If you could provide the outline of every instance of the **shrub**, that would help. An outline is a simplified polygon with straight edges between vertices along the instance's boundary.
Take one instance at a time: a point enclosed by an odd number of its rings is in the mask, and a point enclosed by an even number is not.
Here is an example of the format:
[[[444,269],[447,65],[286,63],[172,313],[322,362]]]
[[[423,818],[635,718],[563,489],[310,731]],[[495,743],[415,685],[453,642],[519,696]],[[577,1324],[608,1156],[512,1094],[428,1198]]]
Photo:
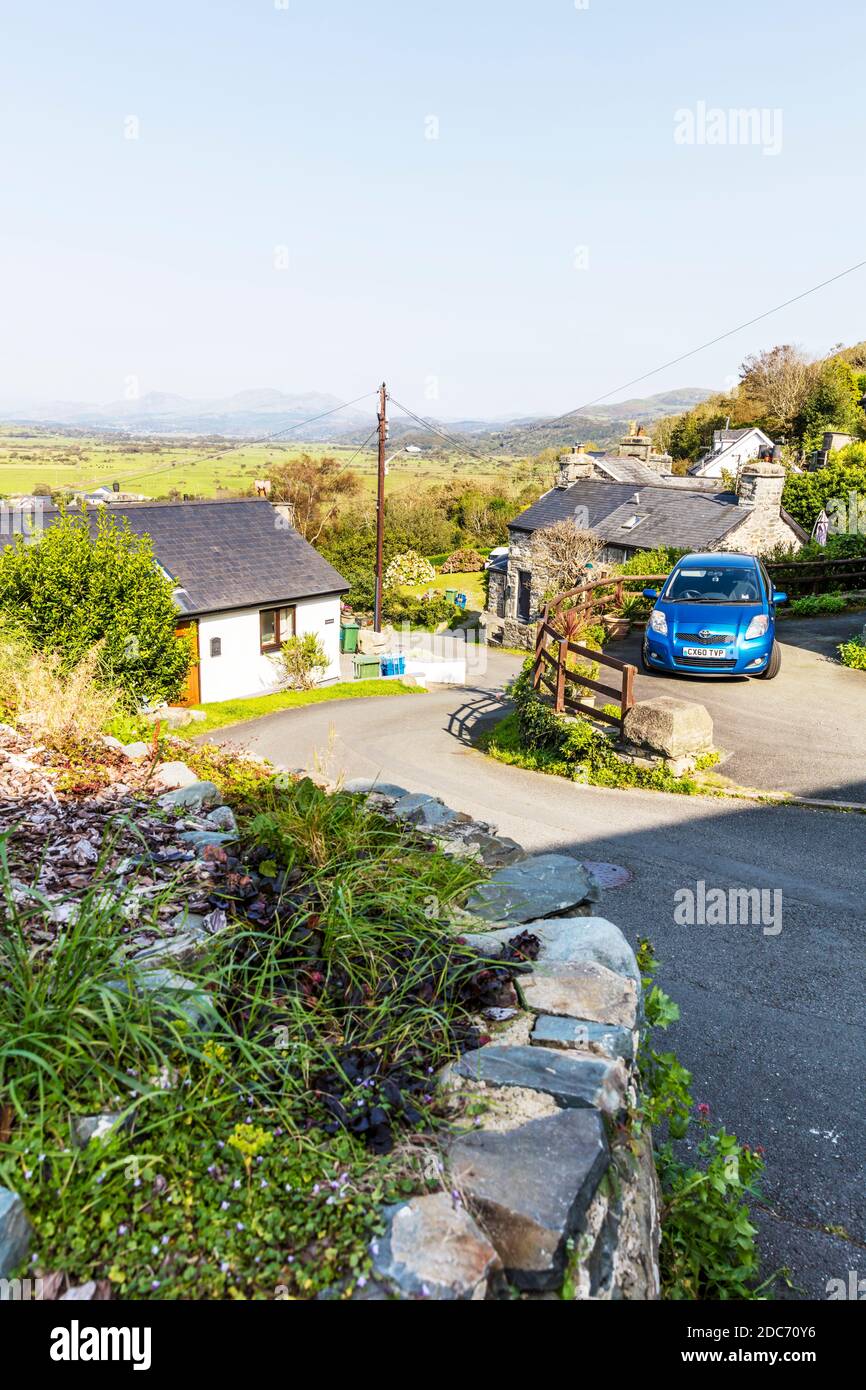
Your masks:
[[[444,622],[453,625],[463,620],[465,616],[462,610],[446,599],[443,595],[423,596],[417,597],[386,591],[383,603],[384,616],[392,623],[408,623],[413,626],[426,627],[435,627]]]
[[[853,669],[866,671],[866,631],[863,633],[856,635],[847,642],[840,644],[837,649],[839,653],[842,664]]]
[[[281,645],[281,658],[290,688],[298,690],[312,689],[328,668],[328,659],[316,633],[309,633],[302,636],[293,636]]]
[[[452,553],[442,565],[441,570],[442,574],[463,573],[471,573],[483,571],[485,566],[485,557],[476,550],[472,549],[461,549]]]
[[[843,595],[835,593],[818,594],[810,594],[792,600],[790,604],[790,611],[796,616],[815,616],[843,612],[848,605],[848,601]]]
[[[0,700],[5,715],[47,747],[63,753],[92,747],[119,704],[120,694],[98,679],[101,657],[100,645],[94,646],[72,669],[67,669],[56,654],[35,652],[19,641],[6,635],[0,642]]]
[[[627,561],[617,568],[619,573],[636,575],[668,574],[678,560],[688,553],[686,550],[673,547],[656,547],[655,549],[638,552]]]
[[[57,670],[70,671],[100,642],[99,677],[109,685],[118,687],[130,708],[143,701],[171,700],[181,692],[191,658],[189,643],[174,635],[178,614],[172,598],[173,583],[158,570],[149,538],[134,535],[125,519],[120,523],[105,509],[98,510],[92,534],[86,512],[65,512],[32,544],[20,536],[0,553],[0,608],[8,628],[19,632],[35,649],[58,657]]]
[[[409,550],[395,556],[385,571],[384,580],[387,585],[413,585],[431,583],[436,577],[436,571],[429,562],[415,551]]]

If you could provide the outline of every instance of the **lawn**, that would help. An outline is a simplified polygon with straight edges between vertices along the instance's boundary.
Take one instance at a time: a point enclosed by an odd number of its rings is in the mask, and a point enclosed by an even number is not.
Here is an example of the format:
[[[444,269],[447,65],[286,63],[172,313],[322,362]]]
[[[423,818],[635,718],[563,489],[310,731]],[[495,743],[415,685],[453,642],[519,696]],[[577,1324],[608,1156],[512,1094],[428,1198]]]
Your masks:
[[[470,573],[438,574],[430,583],[400,586],[400,592],[415,597],[419,597],[430,589],[443,593],[448,589],[454,589],[467,595],[466,611],[483,611],[485,604],[484,571]]]
[[[202,734],[225,726],[250,720],[283,710],[321,702],[369,697],[384,697],[424,693],[420,687],[395,679],[372,679],[339,683],[306,691],[283,691],[250,698],[221,701],[194,707],[206,713],[207,718],[190,729],[190,733]]]

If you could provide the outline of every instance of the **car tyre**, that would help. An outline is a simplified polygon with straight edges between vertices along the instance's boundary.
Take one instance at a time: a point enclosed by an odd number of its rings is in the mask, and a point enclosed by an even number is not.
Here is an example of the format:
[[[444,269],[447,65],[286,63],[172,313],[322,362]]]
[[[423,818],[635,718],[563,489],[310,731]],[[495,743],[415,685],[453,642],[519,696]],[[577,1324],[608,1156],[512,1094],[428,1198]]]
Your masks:
[[[760,678],[767,679],[772,679],[777,676],[781,667],[782,658],[781,649],[778,643],[774,640],[769,661],[764,671],[760,673]]]

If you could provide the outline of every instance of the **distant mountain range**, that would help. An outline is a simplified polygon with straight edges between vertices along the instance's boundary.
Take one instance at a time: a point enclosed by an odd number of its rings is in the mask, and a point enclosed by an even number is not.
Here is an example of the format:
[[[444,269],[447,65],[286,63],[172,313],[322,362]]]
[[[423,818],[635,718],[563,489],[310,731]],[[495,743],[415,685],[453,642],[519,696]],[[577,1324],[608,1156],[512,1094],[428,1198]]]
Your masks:
[[[269,387],[241,391],[227,397],[197,400],[166,392],[152,392],[137,398],[116,400],[103,405],[70,401],[50,401],[36,405],[0,407],[0,422],[123,432],[132,435],[213,436],[254,439],[280,433],[302,442],[361,444],[377,423],[373,401],[368,409],[342,407],[338,396],[317,392],[290,394]],[[484,447],[510,454],[532,452],[581,438],[605,444],[621,433],[623,423],[633,418],[643,423],[688,409],[714,393],[709,389],[684,388],[643,398],[594,406],[580,415],[549,426],[544,416],[525,416],[502,420],[479,418],[444,421],[429,415],[430,424],[459,440],[465,439],[473,449]],[[433,429],[427,431],[394,408],[391,413],[390,439],[446,448],[447,444]]]

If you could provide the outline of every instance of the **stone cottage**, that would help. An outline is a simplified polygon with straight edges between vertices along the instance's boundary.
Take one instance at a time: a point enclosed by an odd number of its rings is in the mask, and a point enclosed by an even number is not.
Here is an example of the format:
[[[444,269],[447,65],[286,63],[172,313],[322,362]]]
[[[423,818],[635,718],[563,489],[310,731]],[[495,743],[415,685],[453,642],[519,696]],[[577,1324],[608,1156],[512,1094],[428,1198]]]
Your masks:
[[[652,474],[650,482],[630,478],[615,482],[600,469],[598,458],[576,449],[562,456],[557,484],[509,524],[509,551],[490,569],[487,618],[491,630],[499,630],[506,645],[532,645],[536,623],[544,598],[544,577],[534,573],[533,534],[562,520],[573,520],[577,529],[592,530],[602,543],[601,561],[621,564],[638,552],[662,546],[691,551],[733,551],[760,554],[780,543],[797,549],[809,539],[806,533],[782,508],[781,501],[786,474],[781,465],[770,460],[754,460],[741,467],[737,493],[719,491],[714,483]],[[617,460],[621,465],[645,467],[639,460]]]

